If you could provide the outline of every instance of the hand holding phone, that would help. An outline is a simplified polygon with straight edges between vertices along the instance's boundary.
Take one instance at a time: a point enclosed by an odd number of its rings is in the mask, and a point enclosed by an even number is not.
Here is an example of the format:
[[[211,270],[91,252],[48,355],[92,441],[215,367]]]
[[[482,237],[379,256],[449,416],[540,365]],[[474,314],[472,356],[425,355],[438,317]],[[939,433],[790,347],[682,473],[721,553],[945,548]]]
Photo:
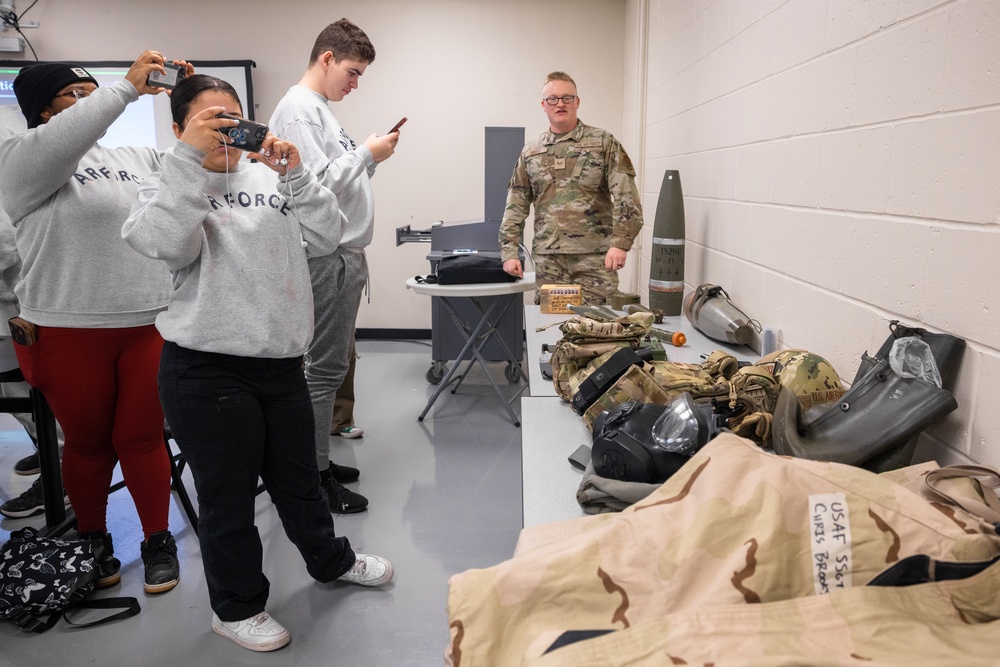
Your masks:
[[[390,133],[397,132],[401,127],[401,126],[407,122],[407,117],[402,117],[396,124],[387,134],[392,134]]]
[[[237,120],[240,124],[220,130],[234,141],[228,145],[249,152],[259,152],[268,132],[268,126],[224,113],[220,113],[215,117]]]
[[[165,71],[163,74],[155,70],[150,73],[147,79],[147,84],[152,87],[157,88],[164,88],[168,90],[173,90],[180,81],[187,76],[187,68],[167,62],[163,62],[163,67]]]

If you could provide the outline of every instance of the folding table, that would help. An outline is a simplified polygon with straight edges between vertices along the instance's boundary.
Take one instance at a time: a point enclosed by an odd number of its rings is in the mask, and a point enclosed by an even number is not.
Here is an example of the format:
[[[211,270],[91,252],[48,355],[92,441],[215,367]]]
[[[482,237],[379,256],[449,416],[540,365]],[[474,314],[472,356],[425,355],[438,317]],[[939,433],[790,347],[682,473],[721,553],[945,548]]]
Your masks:
[[[527,385],[528,377],[521,368],[520,363],[501,336],[497,336],[497,324],[509,307],[523,297],[522,293],[535,289],[535,274],[529,271],[520,281],[505,283],[483,283],[459,285],[443,285],[420,283],[414,278],[406,280],[406,287],[418,294],[440,299],[466,342],[455,361],[419,416],[417,421],[422,421],[443,390],[453,382],[456,382],[450,393],[455,393],[474,364],[478,362],[496,393],[503,403],[515,426],[520,427],[520,421],[509,405]],[[504,397],[482,354],[482,350],[492,340],[497,341],[505,352],[508,368],[515,369],[514,380],[523,380],[526,384],[509,400]],[[460,299],[471,303],[479,319],[463,317],[457,306]],[[464,361],[469,362],[462,373],[457,372]]]

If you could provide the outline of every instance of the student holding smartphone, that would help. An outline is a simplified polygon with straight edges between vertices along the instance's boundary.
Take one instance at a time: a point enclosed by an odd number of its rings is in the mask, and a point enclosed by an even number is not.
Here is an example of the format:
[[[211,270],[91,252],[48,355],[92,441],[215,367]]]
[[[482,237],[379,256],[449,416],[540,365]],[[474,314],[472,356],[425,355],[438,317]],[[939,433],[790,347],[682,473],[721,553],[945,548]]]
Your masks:
[[[355,325],[362,295],[369,278],[365,249],[373,239],[374,199],[370,180],[377,164],[391,157],[399,138],[398,126],[386,136],[372,135],[359,146],[349,136],[329,107],[329,102],[340,102],[358,87],[359,80],[375,57],[375,50],[365,32],[345,18],[327,26],[316,38],[306,72],[278,103],[269,123],[274,132],[298,145],[304,161],[326,187],[337,193],[345,223],[340,247],[333,255],[309,260],[315,301],[315,337],[306,357],[306,374],[317,424],[315,450],[324,490],[333,513],[363,512],[369,504],[366,498],[342,485],[359,479],[358,469],[331,462],[329,429],[333,420],[335,395],[347,376],[353,378]],[[362,430],[352,425],[338,431],[345,438],[357,437]]]
[[[107,532],[107,505],[113,470],[118,461],[144,530],[141,551],[147,593],[164,593],[178,584],[179,572],[175,541],[168,528],[170,466],[163,440],[164,420],[157,393],[156,377],[162,341],[152,322],[166,306],[170,276],[161,264],[136,254],[119,236],[141,180],[160,167],[161,153],[151,148],[106,148],[97,143],[108,128],[139,96],[163,91],[146,83],[151,72],[163,72],[163,55],[147,50],[133,63],[124,80],[103,88],[83,67],[66,63],[41,63],[24,67],[14,81],[14,91],[29,129],[0,143],[0,199],[13,224],[22,267],[15,291],[27,332],[23,340],[37,339],[33,345],[16,345],[17,360],[28,383],[42,390],[64,432],[63,480],[82,537],[101,540],[113,554],[111,534]],[[120,580],[120,561],[111,558],[98,581],[98,586],[111,586]]]
[[[302,555],[309,575],[322,582],[338,580],[369,586],[385,585],[393,578],[392,564],[377,556],[354,553],[347,538],[336,536],[315,463],[313,408],[303,370],[303,357],[312,337],[313,296],[307,260],[335,252],[345,224],[336,195],[302,165],[298,148],[268,133],[259,151],[248,154],[260,164],[247,163],[227,130],[239,125],[243,107],[231,85],[214,77],[193,74],[179,83],[170,96],[177,147],[163,159],[162,171],[146,179],[121,234],[141,254],[162,261],[171,272],[173,285],[168,308],[157,316],[156,325],[165,340],[159,375],[160,394],[165,414],[194,477],[199,503],[199,536],[215,632],[252,651],[271,651],[289,643],[289,632],[265,611],[270,585],[262,570],[262,546],[253,519],[258,476],[263,480],[286,533]]]

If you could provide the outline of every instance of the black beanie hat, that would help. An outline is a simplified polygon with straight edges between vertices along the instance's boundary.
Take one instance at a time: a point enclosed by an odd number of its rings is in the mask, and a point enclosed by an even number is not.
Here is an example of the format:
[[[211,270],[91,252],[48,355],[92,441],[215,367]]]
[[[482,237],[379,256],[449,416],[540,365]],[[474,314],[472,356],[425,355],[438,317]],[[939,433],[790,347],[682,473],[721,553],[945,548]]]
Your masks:
[[[21,69],[13,83],[14,92],[21,110],[27,121],[27,128],[34,128],[41,124],[41,114],[60,90],[71,84],[82,81],[98,83],[84,68],[66,63],[44,63],[27,66]]]

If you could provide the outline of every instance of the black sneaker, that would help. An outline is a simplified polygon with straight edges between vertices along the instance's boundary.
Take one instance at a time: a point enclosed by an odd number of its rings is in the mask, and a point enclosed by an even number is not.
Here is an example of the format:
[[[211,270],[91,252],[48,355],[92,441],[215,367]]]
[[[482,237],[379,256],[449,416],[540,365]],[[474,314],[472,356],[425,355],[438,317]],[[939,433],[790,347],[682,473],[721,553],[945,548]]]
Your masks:
[[[321,488],[326,496],[332,513],[343,514],[358,513],[367,510],[368,500],[363,496],[347,489],[334,479],[331,471],[333,463],[329,469],[320,472]]]
[[[357,481],[360,475],[360,471],[356,468],[348,466],[340,465],[330,462],[330,468],[331,474],[334,480],[342,484]]]
[[[19,496],[7,501],[0,506],[0,514],[12,518],[24,518],[34,516],[44,512],[44,505],[42,493],[41,479],[39,476],[28,489]],[[64,492],[64,505],[69,508],[70,503]]]
[[[109,587],[117,584],[121,581],[121,576],[120,572],[121,566],[120,560],[114,557],[114,550],[112,537],[110,533],[98,531],[79,534],[80,539],[85,539],[95,541],[99,541],[103,544],[105,551],[105,556],[98,568],[99,576],[96,582],[96,588],[101,589]]]
[[[40,471],[40,466],[38,454],[36,453],[17,461],[14,466],[14,471],[16,475],[28,476],[38,474]]]
[[[175,540],[169,531],[161,531],[153,535],[141,544],[141,555],[145,569],[144,591],[153,594],[168,592],[177,585],[179,577],[179,564]]]

